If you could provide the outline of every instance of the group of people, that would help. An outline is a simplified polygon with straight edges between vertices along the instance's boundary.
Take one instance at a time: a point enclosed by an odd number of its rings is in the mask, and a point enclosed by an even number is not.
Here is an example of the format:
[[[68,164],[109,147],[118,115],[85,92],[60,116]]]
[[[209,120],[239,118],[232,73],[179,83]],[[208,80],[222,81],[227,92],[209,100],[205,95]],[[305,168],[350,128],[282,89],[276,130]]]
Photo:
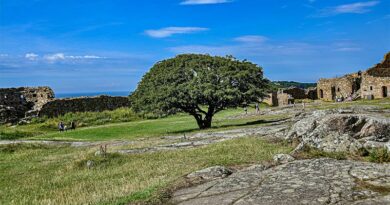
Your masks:
[[[65,125],[66,124],[62,121],[58,124],[58,128],[60,132],[66,131],[69,130],[75,130],[76,128],[76,123],[73,121],[71,122],[69,127]]]
[[[256,114],[259,114],[260,112],[260,107],[259,103],[257,103],[255,104]],[[245,115],[246,114],[248,114],[248,109],[246,105],[244,108]]]

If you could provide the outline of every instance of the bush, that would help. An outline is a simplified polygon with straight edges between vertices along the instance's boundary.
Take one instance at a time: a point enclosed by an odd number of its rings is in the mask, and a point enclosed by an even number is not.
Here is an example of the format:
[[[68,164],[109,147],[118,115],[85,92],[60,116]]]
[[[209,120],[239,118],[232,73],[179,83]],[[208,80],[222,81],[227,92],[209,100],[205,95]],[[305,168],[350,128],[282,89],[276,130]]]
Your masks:
[[[377,148],[379,149],[374,149],[370,152],[369,157],[369,161],[372,162],[379,163],[383,163],[390,162],[390,155],[389,151],[385,148]]]
[[[339,160],[343,160],[347,159],[347,154],[343,152],[327,152],[314,148],[307,146],[305,146],[302,150],[302,151],[294,155],[295,158],[301,159],[320,158],[331,158]]]
[[[96,125],[100,125],[110,123],[127,122],[136,120],[142,118],[136,114],[129,108],[120,108],[112,111],[94,112],[86,112],[68,113],[62,116],[54,118],[41,117],[33,120],[32,123],[39,124],[41,128],[48,129],[57,129],[58,123],[62,121],[66,124],[70,124],[70,122],[75,121],[78,127],[83,127]]]
[[[26,137],[32,137],[33,135],[33,133],[20,131],[16,130],[12,131],[0,131],[0,140],[14,140]]]

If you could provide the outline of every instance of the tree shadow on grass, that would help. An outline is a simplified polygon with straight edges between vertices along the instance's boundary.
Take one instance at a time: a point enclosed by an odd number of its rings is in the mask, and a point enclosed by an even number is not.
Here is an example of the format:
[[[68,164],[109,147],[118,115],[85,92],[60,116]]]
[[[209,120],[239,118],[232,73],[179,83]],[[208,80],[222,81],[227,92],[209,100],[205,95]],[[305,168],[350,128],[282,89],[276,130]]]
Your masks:
[[[246,126],[257,125],[263,125],[280,122],[285,120],[289,118],[281,118],[283,119],[267,120],[257,120],[239,124],[231,124],[216,126],[212,126],[212,127],[208,129],[202,130],[198,128],[189,129],[177,131],[168,132],[167,134],[181,134],[194,132],[199,131],[205,131],[222,128],[237,127],[237,128]]]

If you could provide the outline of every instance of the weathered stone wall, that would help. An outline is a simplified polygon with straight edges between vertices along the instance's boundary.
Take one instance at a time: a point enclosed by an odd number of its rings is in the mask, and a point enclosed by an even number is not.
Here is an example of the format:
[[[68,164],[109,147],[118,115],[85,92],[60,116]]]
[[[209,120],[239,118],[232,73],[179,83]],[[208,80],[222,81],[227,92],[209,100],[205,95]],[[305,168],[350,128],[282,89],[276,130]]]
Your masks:
[[[295,87],[288,87],[290,88],[283,89],[283,91],[282,92],[290,95],[295,99],[305,99],[306,97],[305,90],[301,88]]]
[[[54,99],[54,93],[52,89],[48,87],[22,87],[18,88],[0,88],[0,124],[7,123],[13,123],[25,117],[34,116],[41,107],[48,102]]]
[[[71,112],[99,112],[107,110],[114,110],[121,107],[130,107],[130,100],[126,97],[124,97],[98,96],[100,97],[83,97],[77,98],[57,99],[47,103],[42,108],[39,113],[39,116],[55,117],[61,115]]]
[[[317,96],[317,89],[315,88],[302,89],[297,87],[291,87],[289,88],[283,89],[279,89],[279,91],[270,93],[269,92],[268,96],[262,101],[271,106],[282,106],[292,104],[294,103],[295,99],[310,99],[314,100],[318,99]]]
[[[372,76],[367,73],[365,73],[364,75],[363,73],[362,83],[361,87],[362,97],[366,99],[378,99],[388,97],[390,97],[390,77],[376,77]]]
[[[317,92],[318,98],[327,101],[331,101],[335,100],[336,97],[342,97],[346,98],[350,96],[355,92],[360,89],[360,80],[361,82],[359,75],[355,74],[350,74],[352,75],[347,75],[343,77],[338,78],[326,79],[320,79],[317,84]]]
[[[313,88],[309,88],[305,90],[305,94],[307,99],[316,100],[318,99],[317,88],[315,87]]]
[[[284,93],[278,93],[277,96],[278,102],[278,106],[285,106],[291,104],[295,103],[294,102],[294,99],[290,94]]]
[[[278,106],[277,92],[271,92],[273,93],[269,93],[263,100],[263,102],[271,106]]]

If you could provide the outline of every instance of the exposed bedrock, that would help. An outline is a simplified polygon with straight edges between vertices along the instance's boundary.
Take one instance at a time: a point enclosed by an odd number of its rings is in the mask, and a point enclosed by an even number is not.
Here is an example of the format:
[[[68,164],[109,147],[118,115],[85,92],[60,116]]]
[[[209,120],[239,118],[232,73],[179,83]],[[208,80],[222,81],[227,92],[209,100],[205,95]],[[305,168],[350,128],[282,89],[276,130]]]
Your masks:
[[[219,179],[176,191],[173,195],[172,203],[186,205],[219,204],[217,205],[230,204],[244,205],[251,204],[263,205],[276,204],[287,204],[291,205],[300,204],[313,204],[317,205],[324,204],[390,204],[390,164],[379,164],[363,162],[349,161],[340,161],[332,159],[322,158],[324,159],[315,159],[294,161],[289,163],[269,168],[261,165],[256,165],[246,169],[237,172],[225,178]]]
[[[390,119],[381,115],[373,113],[362,113],[350,110],[324,110],[320,111],[315,111],[311,114],[303,118],[294,124],[288,133],[285,139],[292,140],[297,140],[301,142],[299,147],[308,146],[316,148],[324,151],[333,152],[335,151],[340,152],[355,152],[362,148],[385,147],[390,148]]]

